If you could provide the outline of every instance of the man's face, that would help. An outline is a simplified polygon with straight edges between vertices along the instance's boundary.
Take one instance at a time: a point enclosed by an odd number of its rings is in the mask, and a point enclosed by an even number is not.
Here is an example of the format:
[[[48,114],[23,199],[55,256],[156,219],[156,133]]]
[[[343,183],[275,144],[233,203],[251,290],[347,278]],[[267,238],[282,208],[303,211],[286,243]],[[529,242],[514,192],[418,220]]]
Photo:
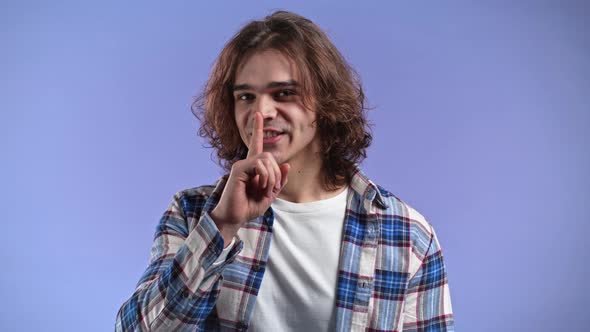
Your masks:
[[[234,115],[243,142],[249,147],[253,128],[254,113],[258,111],[262,113],[264,121],[264,132],[263,151],[272,153],[279,164],[287,162],[301,166],[305,163],[318,158],[319,142],[314,122],[316,118],[315,111],[304,108],[302,104],[302,98],[296,68],[291,60],[274,49],[256,53],[245,59],[237,71],[233,94],[235,106]]]

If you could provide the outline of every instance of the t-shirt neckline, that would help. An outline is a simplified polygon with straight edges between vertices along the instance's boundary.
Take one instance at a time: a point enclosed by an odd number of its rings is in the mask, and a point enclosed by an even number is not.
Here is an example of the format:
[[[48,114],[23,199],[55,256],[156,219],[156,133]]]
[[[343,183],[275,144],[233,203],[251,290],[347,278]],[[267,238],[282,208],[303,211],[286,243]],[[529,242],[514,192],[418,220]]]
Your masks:
[[[326,199],[310,202],[300,203],[296,203],[285,200],[284,199],[276,198],[274,202],[271,204],[272,208],[283,212],[296,213],[307,213],[314,212],[316,213],[321,210],[329,209],[339,207],[343,204],[345,205],[346,201],[347,195],[350,189],[348,185],[344,190],[335,196]]]

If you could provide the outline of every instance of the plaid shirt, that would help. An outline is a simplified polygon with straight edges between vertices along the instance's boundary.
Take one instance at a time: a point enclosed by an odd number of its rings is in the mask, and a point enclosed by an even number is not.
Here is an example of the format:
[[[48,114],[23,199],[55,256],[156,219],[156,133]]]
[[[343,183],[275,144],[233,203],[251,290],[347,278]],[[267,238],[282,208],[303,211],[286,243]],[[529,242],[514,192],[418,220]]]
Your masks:
[[[245,224],[238,233],[238,239],[223,264],[213,264],[222,252],[224,241],[209,214],[218,202],[227,179],[225,175],[213,186],[196,187],[178,192],[157,227],[149,264],[132,295],[121,307],[116,318],[116,331],[247,331],[264,274],[272,238],[273,212],[270,207],[264,215]],[[421,214],[395,196],[371,181],[359,169],[351,180],[345,217],[336,293],[337,331],[455,331],[446,271],[440,246],[433,228]]]

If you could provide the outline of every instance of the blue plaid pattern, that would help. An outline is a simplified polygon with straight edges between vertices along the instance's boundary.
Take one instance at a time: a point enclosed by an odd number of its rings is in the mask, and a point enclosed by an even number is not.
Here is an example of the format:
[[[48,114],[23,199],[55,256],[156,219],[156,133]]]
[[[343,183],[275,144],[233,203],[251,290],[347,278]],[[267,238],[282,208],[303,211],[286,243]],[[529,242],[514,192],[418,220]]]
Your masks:
[[[115,331],[247,331],[268,260],[274,215],[271,207],[264,215],[247,223],[238,233],[238,239],[223,265],[213,265],[223,248],[223,240],[209,214],[216,205],[227,180],[225,175],[213,186],[196,187],[178,192],[157,227],[149,263],[133,294],[121,307],[116,318]],[[337,331],[455,331],[447,277],[441,248],[433,228],[422,215],[385,189],[374,184],[358,169],[350,184],[339,265],[336,299],[337,317]]]

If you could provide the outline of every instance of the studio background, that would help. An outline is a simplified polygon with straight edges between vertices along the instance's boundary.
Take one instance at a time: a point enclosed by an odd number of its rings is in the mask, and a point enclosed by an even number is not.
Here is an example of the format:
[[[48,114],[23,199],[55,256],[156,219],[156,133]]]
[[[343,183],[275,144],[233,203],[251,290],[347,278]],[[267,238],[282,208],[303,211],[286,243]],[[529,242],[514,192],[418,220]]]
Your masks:
[[[112,331],[118,308],[132,293],[148,261],[153,236],[160,217],[178,190],[214,182],[221,174],[196,132],[197,123],[189,107],[208,77],[211,65],[222,47],[243,24],[282,8],[307,16],[324,29],[362,78],[369,104],[374,140],[363,168],[369,176],[422,213],[435,228],[443,250],[458,331],[582,331],[588,327],[589,266],[587,242],[589,215],[590,35],[588,1],[555,1],[503,2],[367,2],[363,5],[324,1],[280,2],[265,1],[171,2],[3,1],[0,6],[0,112],[1,158],[0,325],[2,331]]]

